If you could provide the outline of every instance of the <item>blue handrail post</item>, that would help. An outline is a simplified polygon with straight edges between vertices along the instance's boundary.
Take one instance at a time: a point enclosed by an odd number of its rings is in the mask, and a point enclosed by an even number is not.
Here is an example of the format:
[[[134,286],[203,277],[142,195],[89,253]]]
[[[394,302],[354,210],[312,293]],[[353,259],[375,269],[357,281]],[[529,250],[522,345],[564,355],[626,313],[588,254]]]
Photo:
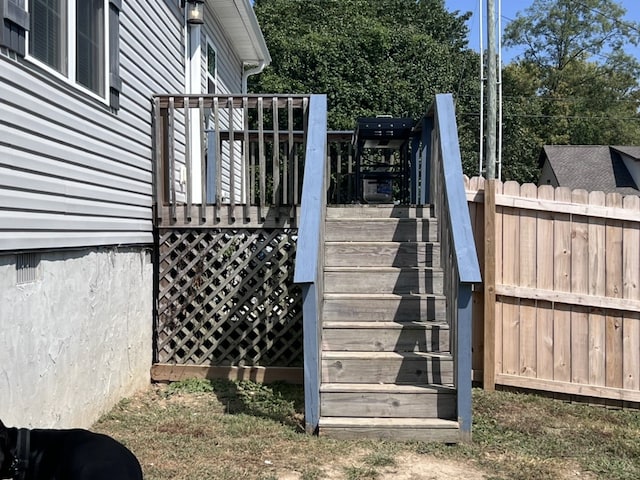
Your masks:
[[[457,343],[456,350],[457,359],[455,376],[457,388],[457,403],[458,419],[462,441],[471,441],[472,415],[472,380],[471,376],[472,368],[472,285],[468,283],[461,283],[458,288],[458,300],[457,304],[458,314],[457,320],[458,324],[456,340]]]
[[[320,414],[320,371],[321,327],[323,292],[323,276],[324,222],[326,209],[327,185],[326,171],[327,147],[327,95],[311,95],[309,100],[305,159],[300,217],[294,277],[294,282],[301,284],[303,300],[304,389],[305,393],[305,430],[310,434],[317,432]]]

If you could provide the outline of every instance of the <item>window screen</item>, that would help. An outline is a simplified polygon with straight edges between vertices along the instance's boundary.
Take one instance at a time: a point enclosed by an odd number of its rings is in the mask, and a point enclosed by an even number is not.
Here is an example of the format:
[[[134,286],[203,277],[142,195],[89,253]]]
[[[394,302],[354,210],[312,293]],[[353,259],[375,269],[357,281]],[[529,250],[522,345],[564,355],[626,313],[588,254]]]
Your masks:
[[[209,43],[207,43],[207,67],[208,93],[212,94],[216,93],[216,73],[217,69],[216,60],[216,51],[214,47]]]
[[[81,0],[77,2],[76,21],[76,81],[101,96],[105,94],[105,73],[104,69],[105,63],[104,0]]]
[[[68,53],[67,40],[67,15],[66,0],[29,0],[30,23],[29,51],[31,55],[62,74],[67,75],[67,57]]]

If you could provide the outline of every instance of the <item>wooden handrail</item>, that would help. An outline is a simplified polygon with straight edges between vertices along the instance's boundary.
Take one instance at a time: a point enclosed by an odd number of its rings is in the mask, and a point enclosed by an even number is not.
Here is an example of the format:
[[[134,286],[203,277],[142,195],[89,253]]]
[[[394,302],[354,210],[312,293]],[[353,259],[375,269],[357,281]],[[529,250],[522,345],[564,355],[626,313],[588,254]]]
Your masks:
[[[312,95],[309,100],[305,162],[302,191],[301,209],[295,265],[294,282],[301,284],[303,292],[303,328],[304,362],[305,416],[305,428],[308,433],[315,433],[318,427],[320,412],[320,362],[323,277],[324,219],[325,219],[327,182],[326,174],[327,108],[326,95]]]
[[[422,151],[429,151],[430,163],[427,177],[422,180],[422,188],[428,188],[429,198],[438,219],[439,237],[445,280],[445,294],[449,301],[447,315],[453,339],[452,349],[455,365],[455,383],[457,394],[457,409],[461,440],[471,440],[472,397],[471,383],[472,365],[472,286],[481,282],[480,268],[470,221],[463,176],[453,98],[450,94],[436,95],[435,101],[428,115],[433,121],[424,123],[427,131],[423,133],[423,139],[427,139]]]

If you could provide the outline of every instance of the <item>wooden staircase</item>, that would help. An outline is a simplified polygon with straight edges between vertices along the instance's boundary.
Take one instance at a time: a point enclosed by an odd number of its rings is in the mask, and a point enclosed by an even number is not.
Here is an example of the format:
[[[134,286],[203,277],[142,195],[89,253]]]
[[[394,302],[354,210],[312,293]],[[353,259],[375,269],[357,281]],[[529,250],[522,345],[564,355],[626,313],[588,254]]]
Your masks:
[[[443,294],[443,274],[440,264],[440,248],[437,242],[437,226],[429,208],[385,205],[350,205],[338,207],[328,207],[325,225],[324,274],[319,434],[336,438],[360,438],[364,437],[449,442],[459,441],[453,359],[450,353],[449,327],[446,322],[446,300]]]

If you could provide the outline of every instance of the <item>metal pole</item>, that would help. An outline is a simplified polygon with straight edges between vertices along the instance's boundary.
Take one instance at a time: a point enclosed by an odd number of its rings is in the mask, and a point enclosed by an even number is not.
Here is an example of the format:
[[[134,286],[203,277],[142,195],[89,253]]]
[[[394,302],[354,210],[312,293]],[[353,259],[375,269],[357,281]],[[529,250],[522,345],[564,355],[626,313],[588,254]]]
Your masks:
[[[479,176],[483,176],[484,162],[484,124],[485,120],[484,115],[484,84],[485,80],[484,57],[485,54],[484,49],[484,30],[483,26],[484,22],[483,9],[482,5],[485,0],[479,0],[479,41],[480,63],[480,112],[479,135]]]
[[[495,4],[494,0],[487,0],[487,25],[488,39],[487,62],[488,66],[487,83],[487,123],[486,127],[487,145],[486,172],[486,179],[495,179],[496,154],[497,101],[496,103],[497,89],[496,42],[496,29]]]
[[[497,95],[498,111],[497,130],[498,128],[497,139],[497,179],[501,182],[502,168],[502,151],[503,129],[503,95],[502,72],[502,0],[498,0],[498,14],[497,18],[498,28],[498,42],[497,53],[498,57],[497,70],[497,85],[498,91]]]

